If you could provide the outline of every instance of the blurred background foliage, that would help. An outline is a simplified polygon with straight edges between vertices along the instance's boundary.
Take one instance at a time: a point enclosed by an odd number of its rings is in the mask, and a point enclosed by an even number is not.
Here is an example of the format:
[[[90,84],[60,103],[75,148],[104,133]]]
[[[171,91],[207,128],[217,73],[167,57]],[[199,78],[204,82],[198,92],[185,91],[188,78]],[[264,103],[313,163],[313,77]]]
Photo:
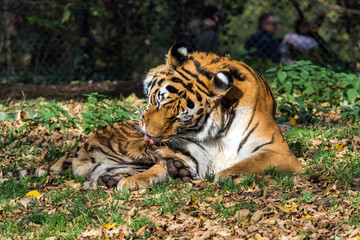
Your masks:
[[[66,83],[73,81],[82,81],[123,80],[140,79],[149,68],[163,63],[166,52],[173,43],[185,39],[189,33],[189,23],[200,16],[205,5],[214,4],[222,12],[218,28],[221,55],[227,55],[234,59],[245,61],[261,72],[272,63],[259,63],[249,58],[244,48],[245,39],[257,31],[258,19],[262,13],[271,12],[277,16],[281,26],[277,35],[280,40],[286,33],[294,32],[294,22],[301,16],[314,25],[315,31],[325,50],[321,55],[300,57],[338,71],[353,72],[358,71],[360,63],[360,0],[274,0],[261,1],[249,0],[224,0],[220,1],[206,0],[182,0],[176,1],[156,0],[1,0],[0,5],[0,82],[14,83],[19,82],[39,84]]]

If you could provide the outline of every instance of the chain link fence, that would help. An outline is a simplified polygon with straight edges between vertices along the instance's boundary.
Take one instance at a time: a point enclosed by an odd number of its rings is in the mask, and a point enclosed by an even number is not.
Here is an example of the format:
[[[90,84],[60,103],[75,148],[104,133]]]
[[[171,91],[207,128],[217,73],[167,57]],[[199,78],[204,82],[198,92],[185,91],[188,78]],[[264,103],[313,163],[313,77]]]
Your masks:
[[[60,1],[4,0],[0,5],[0,74],[1,82],[18,82],[42,84],[55,83],[66,83],[72,81],[126,80],[137,78],[149,68],[163,63],[165,53],[174,42],[184,40],[191,41],[202,31],[195,33],[194,19],[199,19],[203,25],[202,13],[204,9],[204,1],[180,1],[176,3],[164,1],[122,1],[118,0]],[[230,54],[232,58],[243,60],[261,67],[265,62],[290,64],[299,59],[309,59],[318,64],[341,64],[352,71],[357,71],[356,66],[360,61],[360,55],[355,52],[360,50],[360,14],[355,11],[354,18],[346,19],[347,12],[338,12],[339,21],[332,25],[330,20],[323,16],[323,25],[317,24],[317,19],[312,19],[313,24],[304,20],[300,27],[305,35],[301,35],[301,31],[293,32],[292,25],[298,18],[295,8],[286,1],[274,1],[273,8],[282,18],[283,23],[289,17],[291,24],[282,30],[282,40],[278,41],[277,51],[267,44],[269,36],[259,34],[255,44],[251,42],[251,36],[257,30],[259,13],[250,8],[255,4],[251,0],[234,2],[226,1],[218,5],[219,15],[217,26],[214,30],[218,34],[219,52],[222,55]],[[264,4],[263,11],[268,8]],[[292,12],[286,12],[288,7]],[[341,33],[343,37],[337,36]]]
[[[42,83],[45,79],[51,82],[72,74],[74,68],[74,64],[76,53],[76,39],[71,31],[67,28],[58,24],[52,23],[50,19],[39,19],[31,15],[31,12],[39,10],[35,3],[30,3],[18,1],[5,1],[2,6],[1,20],[0,49],[0,61],[2,81],[15,82],[23,82]]]

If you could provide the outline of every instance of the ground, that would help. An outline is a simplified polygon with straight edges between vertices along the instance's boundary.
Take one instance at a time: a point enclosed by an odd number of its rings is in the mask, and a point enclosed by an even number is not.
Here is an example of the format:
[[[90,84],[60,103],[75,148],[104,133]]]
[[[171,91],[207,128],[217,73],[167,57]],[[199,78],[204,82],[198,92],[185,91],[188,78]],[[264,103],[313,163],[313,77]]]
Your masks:
[[[0,84],[0,99],[23,99],[23,94],[26,99],[33,99],[41,96],[48,99],[56,98],[59,99],[76,99],[87,98],[82,95],[87,94],[94,92],[98,92],[98,93],[113,97],[119,97],[120,95],[127,96],[134,92],[138,97],[143,97],[143,86],[141,81],[103,81],[105,82],[84,83],[80,83],[61,85],[29,85],[20,83],[16,84],[12,84],[6,83]]]
[[[188,183],[178,183],[174,181],[156,185],[148,189],[118,192],[114,189],[98,188],[83,191],[84,178],[75,178],[69,171],[62,175],[49,175],[39,178],[34,177],[21,180],[8,180],[3,176],[9,171],[31,167],[39,163],[56,159],[85,141],[88,135],[83,131],[104,124],[103,118],[116,111],[113,117],[122,116],[126,113],[126,118],[132,118],[131,109],[137,114],[138,106],[147,101],[131,96],[126,98],[101,100],[96,94],[86,100],[81,97],[83,93],[97,92],[113,96],[126,95],[134,92],[140,96],[142,91],[141,83],[108,83],[74,84],[57,87],[47,86],[1,85],[0,117],[6,120],[0,121],[0,239],[152,239],[277,239],[290,240],[309,239],[360,240],[360,129],[358,124],[344,121],[334,110],[318,116],[323,123],[302,125],[291,119],[283,129],[290,147],[305,166],[305,172],[292,175],[269,170],[264,176],[242,176],[218,183],[214,182],[211,175],[205,179]],[[12,100],[22,99],[21,90],[24,86],[26,99],[36,98],[40,95],[49,98],[27,101]],[[54,96],[70,100],[50,101]],[[67,118],[60,108],[72,117]]]

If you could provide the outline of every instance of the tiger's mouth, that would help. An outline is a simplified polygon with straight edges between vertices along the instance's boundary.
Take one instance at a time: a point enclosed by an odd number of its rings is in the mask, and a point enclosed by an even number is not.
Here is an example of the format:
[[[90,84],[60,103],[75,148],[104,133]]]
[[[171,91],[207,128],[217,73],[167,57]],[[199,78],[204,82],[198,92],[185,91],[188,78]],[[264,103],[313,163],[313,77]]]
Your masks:
[[[144,137],[144,141],[150,143],[152,145],[156,144],[158,142],[149,136],[150,135],[145,134]]]
[[[152,145],[160,144],[161,146],[161,144],[169,142],[171,139],[170,137],[162,138],[157,138],[153,137],[148,134],[144,134],[144,141],[151,144]]]

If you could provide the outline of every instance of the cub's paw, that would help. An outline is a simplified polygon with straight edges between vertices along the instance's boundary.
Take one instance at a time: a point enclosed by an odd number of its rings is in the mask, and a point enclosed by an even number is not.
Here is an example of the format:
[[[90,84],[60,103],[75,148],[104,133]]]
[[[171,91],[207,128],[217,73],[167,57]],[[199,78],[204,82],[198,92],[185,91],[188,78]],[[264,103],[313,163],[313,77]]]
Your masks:
[[[180,161],[172,159],[168,159],[166,164],[167,166],[167,171],[169,176],[177,181],[189,182],[192,180],[198,180],[199,178],[198,174],[196,172],[192,172],[191,170]]]
[[[125,188],[130,189],[128,190],[135,191],[140,189],[144,189],[150,187],[151,183],[145,179],[140,176],[136,175],[125,178],[122,178],[117,184],[117,190],[120,191]]]

